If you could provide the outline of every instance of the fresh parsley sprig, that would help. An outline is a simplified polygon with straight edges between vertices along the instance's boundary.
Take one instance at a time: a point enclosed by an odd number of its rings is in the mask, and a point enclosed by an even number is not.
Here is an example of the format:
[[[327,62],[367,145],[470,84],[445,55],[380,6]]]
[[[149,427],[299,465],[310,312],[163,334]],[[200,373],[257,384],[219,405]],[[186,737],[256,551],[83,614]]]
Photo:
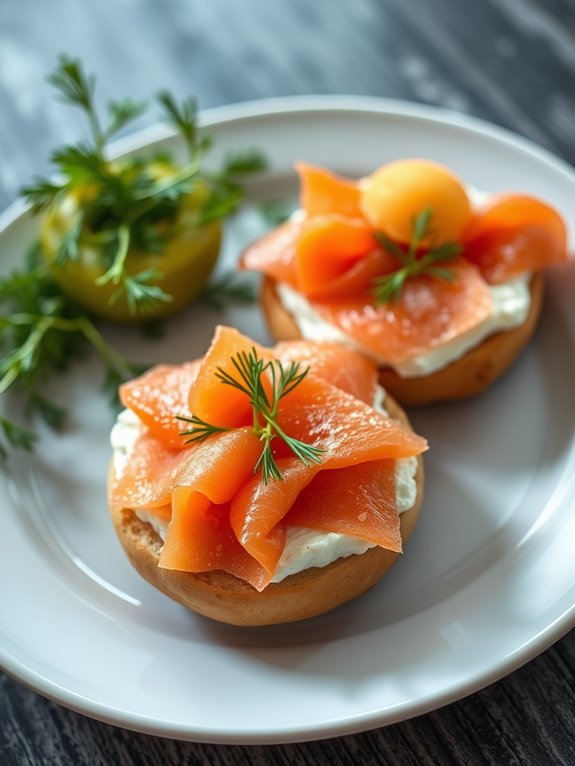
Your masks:
[[[406,281],[415,277],[424,275],[431,276],[444,281],[452,281],[454,277],[453,271],[439,264],[452,262],[462,251],[461,245],[455,242],[445,242],[438,246],[432,244],[424,255],[418,256],[418,251],[423,242],[429,237],[433,236],[431,221],[433,213],[432,208],[425,208],[414,218],[412,232],[412,236],[407,253],[382,231],[376,232],[376,238],[385,249],[398,260],[401,265],[397,270],[385,275],[375,278],[373,287],[374,303],[380,305],[389,302],[393,303],[399,300]]]
[[[235,372],[231,373],[219,367],[215,374],[221,382],[242,392],[248,397],[253,413],[253,430],[260,438],[263,444],[263,449],[254,467],[255,474],[261,466],[262,480],[266,485],[271,479],[283,479],[272,449],[272,441],[277,437],[281,438],[293,453],[305,464],[313,462],[320,463],[323,450],[290,436],[283,431],[278,422],[278,414],[280,401],[300,384],[307,375],[309,368],[302,369],[300,364],[293,361],[286,367],[278,360],[266,361],[258,357],[257,350],[253,347],[249,353],[242,351],[230,357]],[[202,442],[210,436],[229,429],[210,424],[194,415],[189,418],[183,416],[178,419],[191,424],[192,428],[182,432],[181,436],[190,436],[185,444]]]
[[[166,91],[159,93],[156,99],[166,120],[178,130],[187,148],[188,160],[183,167],[177,168],[165,156],[124,158],[113,162],[106,156],[107,144],[118,132],[143,114],[148,107],[147,102],[130,99],[109,102],[107,120],[101,120],[95,105],[95,76],[86,74],[78,60],[63,55],[48,81],[56,90],[61,101],[81,109],[86,116],[90,131],[90,139],[53,151],[51,159],[58,173],[58,180],[37,178],[20,192],[36,212],[45,211],[70,196],[75,202],[73,221],[58,246],[54,261],[59,266],[77,259],[81,246],[87,244],[99,254],[105,272],[98,281],[99,285],[112,284],[117,288],[110,299],[112,303],[125,294],[131,314],[144,314],[172,298],[154,282],[161,272],[147,269],[135,274],[128,273],[126,266],[127,255],[132,249],[147,252],[162,253],[185,198],[198,193],[196,216],[187,216],[187,226],[200,227],[229,216],[244,199],[244,191],[240,181],[247,174],[262,170],[266,164],[263,155],[254,149],[228,156],[219,172],[204,172],[202,162],[212,143],[211,137],[199,130],[197,104],[192,98],[184,99],[180,104]]]

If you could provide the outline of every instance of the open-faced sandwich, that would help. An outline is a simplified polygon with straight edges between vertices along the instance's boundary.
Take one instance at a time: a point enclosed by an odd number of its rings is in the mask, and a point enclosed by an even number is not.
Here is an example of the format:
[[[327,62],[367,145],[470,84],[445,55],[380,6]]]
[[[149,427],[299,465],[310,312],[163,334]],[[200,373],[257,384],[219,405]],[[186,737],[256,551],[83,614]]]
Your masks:
[[[426,160],[401,160],[385,165],[361,181],[348,180],[317,167],[301,164],[297,166],[301,184],[300,209],[285,223],[249,247],[242,255],[242,267],[263,272],[262,305],[271,332],[277,340],[298,338],[343,342],[370,356],[379,366],[381,383],[401,404],[416,405],[471,396],[485,389],[511,364],[533,333],[542,304],[543,288],[541,269],[567,260],[567,227],[558,212],[537,198],[516,194],[488,196],[469,189],[447,168]]]
[[[271,349],[259,346],[232,328],[219,327],[204,359],[180,365],[160,366],[121,387],[121,398],[126,408],[111,433],[114,455],[110,471],[109,502],[117,534],[132,564],[150,582],[177,602],[217,620],[238,625],[263,625],[294,621],[323,613],[359,595],[374,585],[399,555],[416,522],[423,494],[422,454],[427,442],[412,431],[402,409],[378,386],[376,366],[364,356],[339,344],[319,344],[302,341],[282,343]]]

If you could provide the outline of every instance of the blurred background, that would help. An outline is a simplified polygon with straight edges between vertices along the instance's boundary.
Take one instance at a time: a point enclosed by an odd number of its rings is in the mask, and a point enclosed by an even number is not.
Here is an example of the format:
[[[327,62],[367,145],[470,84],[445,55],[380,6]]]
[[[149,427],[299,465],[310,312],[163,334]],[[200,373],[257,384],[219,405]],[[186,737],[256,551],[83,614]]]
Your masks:
[[[81,58],[88,72],[97,72],[99,101],[128,96],[145,99],[161,88],[169,88],[177,97],[194,94],[202,108],[260,98],[313,93],[364,94],[422,102],[476,115],[514,130],[550,148],[568,160],[575,161],[575,4],[570,0],[481,0],[469,4],[450,0],[333,0],[329,3],[304,0],[208,0],[4,0],[0,5],[0,209],[4,208],[32,174],[46,172],[49,152],[57,144],[77,138],[85,128],[80,115],[56,102],[45,79],[62,51]],[[152,111],[141,119],[141,126],[157,120]]]

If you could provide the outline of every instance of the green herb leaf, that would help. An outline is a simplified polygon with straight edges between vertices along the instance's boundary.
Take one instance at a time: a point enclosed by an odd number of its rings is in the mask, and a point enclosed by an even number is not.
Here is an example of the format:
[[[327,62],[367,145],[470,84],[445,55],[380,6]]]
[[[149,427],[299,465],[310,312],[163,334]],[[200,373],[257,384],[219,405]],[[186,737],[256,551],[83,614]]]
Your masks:
[[[66,410],[45,398],[37,393],[31,393],[28,403],[27,410],[28,417],[38,414],[44,421],[47,425],[56,430],[61,429],[65,423],[66,415]]]
[[[215,221],[226,217],[235,211],[243,200],[244,194],[241,188],[230,183],[222,183],[215,188],[200,209],[196,223],[199,226],[203,226]]]
[[[196,144],[197,138],[197,113],[198,109],[196,100],[192,98],[186,98],[179,105],[169,92],[164,90],[157,94],[157,100],[163,108],[167,119],[181,134],[185,142],[191,157],[193,156],[197,148]],[[201,150],[206,151],[209,147],[205,144]]]
[[[229,153],[225,159],[222,170],[222,174],[226,176],[234,176],[260,172],[267,168],[267,161],[264,155],[258,149],[252,148],[250,149],[245,149]]]
[[[48,81],[59,93],[61,100],[89,111],[93,108],[93,97],[95,86],[95,77],[92,75],[88,77],[84,74],[80,61],[72,58],[63,53],[59,58],[59,63],[56,71],[47,77]]]
[[[271,227],[276,227],[287,221],[297,207],[294,203],[284,200],[268,200],[259,203],[258,208],[266,223]]]
[[[193,415],[191,417],[177,416],[177,419],[192,425],[192,428],[181,432],[181,436],[190,436],[190,438],[185,440],[185,444],[194,443],[200,443],[210,436],[214,435],[214,434],[228,431],[230,429],[215,426]]]
[[[127,98],[120,101],[112,101],[108,103],[109,121],[105,132],[107,139],[111,138],[127,125],[143,114],[147,109],[147,102]]]
[[[252,283],[243,280],[234,272],[228,271],[216,280],[209,283],[202,293],[201,299],[211,307],[218,310],[222,310],[226,305],[233,304],[250,304],[255,302],[257,295],[255,287]]]
[[[85,75],[80,61],[65,55],[61,55],[57,69],[47,78],[49,83],[58,91],[61,100],[65,103],[76,106],[84,110],[87,116],[97,151],[101,154],[105,141],[105,137],[101,129],[94,103],[94,93],[96,80],[94,75]]]
[[[232,214],[245,197],[237,177],[261,169],[266,165],[261,154],[253,149],[233,154],[227,159],[221,172],[214,174],[204,172],[200,165],[211,144],[211,137],[198,130],[196,101],[188,97],[179,103],[166,91],[159,94],[157,99],[169,121],[180,131],[189,151],[189,163],[177,169],[169,157],[129,157],[110,162],[105,155],[107,141],[120,130],[143,113],[147,103],[127,98],[109,103],[107,117],[101,122],[95,107],[95,77],[85,73],[79,60],[64,55],[60,57],[57,68],[48,79],[58,92],[60,99],[83,110],[90,126],[91,139],[54,150],[51,158],[59,175],[58,180],[37,178],[21,192],[36,211],[44,211],[67,198],[73,204],[64,217],[67,222],[53,260],[55,267],[78,259],[81,248],[87,247],[100,258],[105,271],[98,284],[110,283],[119,288],[112,294],[111,303],[124,294],[133,315],[144,315],[160,303],[168,302],[171,298],[153,282],[152,271],[133,275],[127,274],[126,263],[128,253],[149,253],[161,255],[172,237],[177,236],[181,222],[180,213],[187,199],[200,190],[202,202],[195,217],[186,213],[186,225],[200,228]]]
[[[36,177],[32,185],[23,187],[19,192],[23,197],[32,207],[34,212],[38,212],[47,208],[65,194],[66,190],[65,185],[58,184],[46,179]]]
[[[108,175],[98,152],[87,144],[82,142],[77,144],[64,147],[54,150],[51,156],[51,160],[62,174],[67,177],[68,184],[81,184],[96,180],[100,181]]]
[[[62,428],[66,415],[65,409],[48,400],[40,392],[40,387],[55,374],[66,370],[72,361],[82,357],[91,346],[98,352],[109,378],[113,377],[116,396],[118,383],[137,373],[140,368],[128,362],[108,344],[85,313],[62,293],[43,265],[37,265],[36,253],[30,253],[28,270],[13,273],[0,279],[0,346],[3,350],[0,365],[0,396],[12,390],[23,395],[25,410],[30,418],[38,414],[52,428]],[[33,447],[36,437],[32,431],[12,421],[5,412],[0,417],[0,431],[5,445],[0,445],[0,454],[7,455],[9,446],[29,449]]]
[[[172,302],[173,298],[154,282],[160,278],[161,272],[151,268],[132,276],[125,276],[119,289],[125,291],[126,296],[131,313],[138,313],[145,314],[150,312],[156,308],[159,304]]]
[[[278,360],[265,361],[258,357],[256,349],[252,348],[249,353],[242,351],[232,356],[231,360],[235,373],[217,367],[215,375],[221,382],[240,391],[248,397],[253,411],[253,430],[263,444],[262,451],[254,467],[254,474],[261,468],[264,485],[273,479],[281,480],[282,476],[273,453],[272,442],[275,438],[281,438],[294,454],[307,465],[312,462],[320,463],[323,450],[287,435],[281,428],[277,420],[280,401],[303,381],[308,372],[309,368],[302,369],[299,363],[293,361],[286,367]],[[192,424],[193,428],[181,433],[192,436],[186,443],[203,441],[213,434],[226,431],[230,429],[213,425],[193,415],[191,418],[179,417],[179,419]],[[269,396],[262,378],[269,375],[271,390]]]
[[[425,208],[416,216],[413,222],[412,235],[410,246],[410,255],[414,255],[419,247],[422,241],[430,234],[429,227],[433,212],[432,208]]]
[[[401,296],[405,284],[408,280],[418,276],[430,276],[441,280],[450,282],[455,278],[452,270],[436,265],[450,262],[456,259],[463,249],[460,244],[453,242],[445,242],[438,246],[433,245],[433,240],[427,252],[418,257],[418,250],[423,241],[429,237],[433,238],[433,233],[430,227],[433,212],[431,208],[426,208],[417,215],[413,222],[411,241],[407,253],[383,232],[377,232],[376,237],[385,249],[398,260],[401,265],[397,270],[374,279],[373,286],[374,304],[379,305],[389,302],[394,303],[398,301]]]
[[[33,449],[34,445],[37,440],[37,436],[31,431],[13,422],[0,415],[0,428],[4,438],[11,446],[29,451]],[[6,448],[0,440],[0,458],[7,459],[8,453]]]

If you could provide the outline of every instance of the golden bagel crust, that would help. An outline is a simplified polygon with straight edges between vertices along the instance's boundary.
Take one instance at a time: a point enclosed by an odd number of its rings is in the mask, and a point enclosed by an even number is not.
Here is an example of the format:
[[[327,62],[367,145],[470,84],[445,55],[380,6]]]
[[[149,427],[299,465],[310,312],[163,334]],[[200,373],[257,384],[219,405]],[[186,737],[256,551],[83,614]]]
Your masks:
[[[380,384],[403,406],[421,406],[443,401],[448,401],[470,397],[480,393],[493,383],[513,362],[527,343],[535,330],[543,302],[544,282],[542,274],[538,272],[533,277],[530,284],[531,302],[529,313],[525,322],[516,328],[495,333],[470,350],[465,355],[443,368],[426,376],[407,378],[401,377],[390,368],[380,368],[379,375]],[[264,315],[270,332],[276,340],[292,340],[302,337],[292,316],[281,303],[273,280],[266,276],[262,282],[261,301]]]
[[[140,520],[132,510],[111,506],[110,513],[119,539],[132,565],[149,582],[168,596],[186,607],[220,622],[241,626],[260,626],[291,622],[315,616],[328,611],[362,594],[373,586],[398,558],[400,554],[375,546],[364,553],[341,558],[322,568],[311,568],[290,576],[278,583],[271,583],[261,593],[244,581],[222,571],[192,573],[160,568],[158,564],[162,541],[149,524]],[[409,538],[418,518],[423,496],[423,461],[419,455],[416,476],[417,499],[413,507],[399,516],[403,543]],[[391,416],[409,426],[405,412],[389,397],[385,398],[385,407]],[[113,479],[113,465],[109,473]]]

